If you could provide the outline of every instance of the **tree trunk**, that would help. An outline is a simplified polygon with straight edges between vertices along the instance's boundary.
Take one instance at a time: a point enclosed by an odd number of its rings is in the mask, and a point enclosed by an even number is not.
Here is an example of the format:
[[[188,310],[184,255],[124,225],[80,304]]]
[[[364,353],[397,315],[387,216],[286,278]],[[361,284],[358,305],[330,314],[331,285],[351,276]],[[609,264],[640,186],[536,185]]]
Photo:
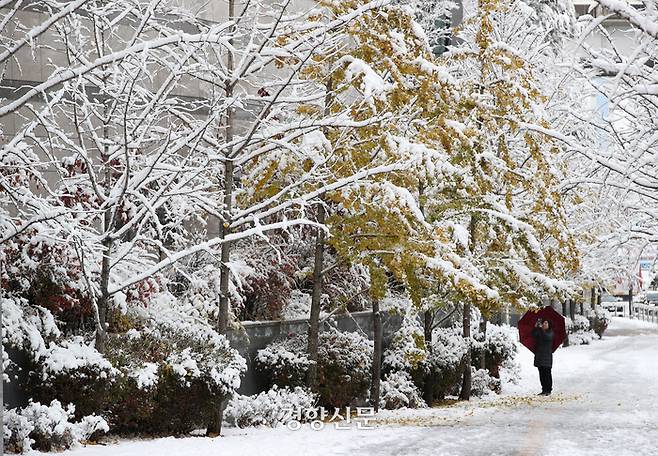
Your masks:
[[[99,352],[104,353],[106,349],[107,333],[107,313],[109,301],[109,280],[111,269],[111,258],[113,242],[110,236],[113,223],[112,218],[112,206],[105,209],[103,221],[103,233],[105,237],[102,241],[102,252],[103,256],[101,265],[100,282],[100,297],[96,300],[97,312],[95,347]],[[103,136],[106,141],[106,144],[101,155],[101,160],[105,166],[105,172],[103,185],[108,196],[111,192],[112,180],[112,168],[110,164],[109,149],[107,143],[109,139],[108,114],[108,107],[106,103],[104,110],[104,117]]]
[[[425,343],[427,350],[431,349],[432,339],[432,329],[434,317],[434,311],[428,310],[424,312],[424,335]]]
[[[471,358],[470,339],[471,335],[470,328],[471,303],[468,301],[464,301],[463,306],[463,336],[467,344],[467,349],[465,357],[465,363],[462,386],[459,398],[461,400],[470,400],[472,382],[471,367]],[[477,221],[475,215],[471,215],[469,226],[469,249],[472,255],[474,254],[476,249],[476,227]]]
[[[591,290],[591,294],[590,305],[592,310],[594,310],[596,305],[596,290],[593,286]],[[581,314],[582,312],[582,304],[581,306]]]
[[[221,244],[220,286],[219,291],[219,309],[217,325],[217,329],[220,334],[226,334],[228,329],[229,309],[230,273],[228,265],[230,261],[231,247],[231,242],[225,242]],[[220,230],[221,239],[225,239],[230,232],[230,213],[231,209],[234,174],[233,161],[227,160],[225,164],[224,205],[224,217],[223,224]]]
[[[228,329],[229,309],[230,271],[228,265],[230,261],[231,247],[231,242],[223,242],[221,245],[219,299],[219,305],[217,323],[217,331],[221,334],[226,334]],[[223,240],[230,234],[230,230],[234,179],[234,166],[232,154],[234,150],[229,145],[225,151],[224,174],[224,204],[222,225],[220,229],[220,236]],[[207,428],[207,435],[220,437],[222,428],[223,414],[230,396],[226,396],[216,405],[216,413]],[[231,98],[233,94],[233,76],[232,71],[234,66],[233,45],[233,38],[229,38],[227,50],[227,79],[225,85],[225,93],[227,98]],[[229,106],[225,114],[225,143],[230,144],[233,139],[234,117],[233,108]],[[232,21],[235,17],[235,0],[228,0],[228,18]],[[230,33],[236,31],[232,25]]]
[[[379,301],[375,299],[372,304],[373,322],[373,328],[374,346],[372,367],[371,395],[370,400],[371,404],[374,408],[375,412],[379,412],[380,390],[381,367],[382,347],[382,332],[381,315],[379,309]]]
[[[107,312],[109,300],[109,295],[108,290],[109,286],[110,262],[112,245],[111,241],[107,242],[103,241],[103,256],[101,268],[101,285],[100,296],[96,301],[98,313],[97,317],[96,326],[95,347],[100,353],[104,353],[106,349],[107,335]]]
[[[313,285],[312,292],[312,297],[309,322],[307,351],[311,362],[307,375],[307,385],[312,392],[317,393],[319,389],[318,368],[319,321],[321,306],[322,286],[324,265],[323,261],[325,245],[325,233],[323,229],[318,229],[314,257]],[[329,76],[326,87],[323,112],[325,116],[329,115],[333,97],[333,77]],[[319,224],[324,225],[326,216],[325,209],[322,198],[318,206],[317,220]],[[327,128],[323,128],[323,133],[327,135]]]
[[[633,288],[632,283],[629,289],[629,318],[633,318],[634,317],[633,300]],[[599,306],[600,304],[600,298],[599,300]]]
[[[312,391],[317,393],[319,388],[317,371],[319,326],[319,319],[321,307],[323,259],[325,244],[325,233],[323,229],[318,229],[316,241],[314,260],[313,283],[311,307],[308,334],[308,344],[307,348],[309,357],[311,361],[308,372],[307,385]],[[325,223],[325,209],[321,202],[318,206],[317,222],[321,224]]]
[[[426,350],[429,356],[432,351],[432,333],[434,324],[435,312],[434,310],[425,310],[423,317],[423,324],[425,344]],[[424,379],[423,390],[422,392],[424,401],[430,406],[431,406],[434,400],[434,387],[436,380],[432,374],[427,374]],[[425,186],[423,181],[420,181],[418,186],[419,202],[419,208],[422,214],[425,215],[424,198],[424,194]]]
[[[480,369],[486,369],[486,346],[487,324],[487,320],[484,316],[480,324],[480,332],[483,338],[483,348],[480,355]]]
[[[471,390],[471,353],[469,341],[470,341],[470,320],[471,306],[470,302],[466,301],[464,303],[463,318],[463,336],[469,346],[466,352],[462,386],[459,398],[461,400],[470,400]]]
[[[424,331],[425,345],[428,356],[432,351],[432,332],[434,321],[434,312],[428,309],[424,314]],[[423,399],[430,407],[434,400],[434,378],[430,373],[425,377],[425,381],[423,387]]]
[[[101,267],[100,286],[100,296],[96,302],[98,312],[96,326],[95,348],[101,353],[105,353],[107,338],[107,313],[109,302],[109,279],[111,268],[111,255],[113,242],[109,239],[102,241],[103,247],[103,255]],[[105,220],[106,227],[111,221],[106,209]],[[107,236],[110,228],[106,228],[105,232]]]
[[[222,334],[226,334],[228,327],[229,285],[229,276],[230,272],[228,266],[230,260],[231,246],[231,242],[224,242],[221,246],[220,291],[220,296],[218,322],[218,331]],[[226,159],[224,163],[224,197],[223,224],[220,231],[221,238],[225,239],[230,233],[231,216],[234,181],[234,166],[232,154],[233,150],[232,146],[228,146],[226,152]],[[228,145],[233,141],[234,118],[233,108],[228,106],[225,116],[225,140]],[[225,85],[226,98],[231,98],[233,94],[232,70],[234,65],[233,60],[233,52],[229,48],[227,58],[228,78]],[[228,0],[228,14],[229,20],[233,20],[235,16],[235,0]],[[233,39],[229,38],[229,45],[231,49],[233,45]],[[233,33],[234,27],[230,32]]]

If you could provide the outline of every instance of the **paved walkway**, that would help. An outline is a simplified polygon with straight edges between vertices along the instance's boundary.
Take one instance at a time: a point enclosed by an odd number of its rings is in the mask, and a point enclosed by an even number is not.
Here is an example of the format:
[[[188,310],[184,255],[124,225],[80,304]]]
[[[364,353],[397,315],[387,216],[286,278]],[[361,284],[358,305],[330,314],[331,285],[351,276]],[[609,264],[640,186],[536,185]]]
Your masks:
[[[568,456],[585,455],[658,455],[658,326],[651,326],[616,318],[604,339],[589,346],[573,347],[558,350],[555,357],[554,381],[557,394],[547,399],[528,396],[501,398],[491,404],[491,412],[477,410],[473,416],[450,428],[422,428],[411,431],[402,439],[395,438],[365,448],[365,454],[416,455],[560,455]],[[532,387],[532,375],[536,375],[528,353],[522,353],[524,378],[519,393]],[[536,390],[540,389],[536,378]]]

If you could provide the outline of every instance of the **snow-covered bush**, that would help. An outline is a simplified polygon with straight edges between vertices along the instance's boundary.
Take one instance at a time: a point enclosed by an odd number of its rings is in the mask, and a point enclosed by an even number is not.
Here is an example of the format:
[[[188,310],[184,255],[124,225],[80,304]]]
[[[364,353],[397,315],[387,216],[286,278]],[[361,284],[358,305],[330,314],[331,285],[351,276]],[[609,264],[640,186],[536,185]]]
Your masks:
[[[110,389],[120,374],[108,359],[94,348],[92,340],[85,340],[81,335],[50,342],[43,356],[31,362],[30,366],[26,391],[36,400],[45,403],[55,399],[67,404],[75,404],[76,417],[94,414],[99,414],[106,408],[102,405],[109,393]]]
[[[310,314],[311,300],[311,295],[310,295],[299,290],[292,290],[289,299],[284,304],[281,313],[281,317],[286,320],[309,318]]]
[[[353,400],[364,396],[370,385],[373,354],[373,342],[361,334],[354,332],[343,332],[332,330],[321,333],[318,347],[319,391],[323,405],[342,407],[349,405]]]
[[[46,350],[47,341],[59,336],[60,332],[50,311],[40,306],[30,306],[26,299],[11,296],[1,298],[3,314],[2,322],[3,336],[3,345],[24,351],[36,358],[43,355]]]
[[[456,327],[436,328],[432,334],[431,350],[425,350],[424,358],[414,365],[405,362],[406,357],[389,352],[385,358],[385,369],[393,367],[393,361],[403,361],[396,364],[404,371],[409,373],[415,384],[423,393],[424,400],[442,399],[447,395],[455,393],[460,383],[465,362],[465,358],[468,348],[468,344],[461,334],[461,330]]]
[[[160,320],[142,328],[111,336],[108,342],[108,357],[122,373],[113,385],[108,405],[108,420],[114,431],[127,432],[146,432],[158,434],[180,434],[205,425],[210,421],[223,399],[236,391],[240,384],[240,376],[246,369],[246,362],[229,344],[227,339],[206,325],[182,318],[175,319],[159,316]]]
[[[477,339],[479,335],[478,333],[473,337],[478,341],[472,345],[472,364],[478,367],[483,350],[484,351],[486,368],[493,377],[498,378],[500,369],[505,362],[514,358],[517,352],[516,337],[517,330],[508,326],[503,326],[487,323],[486,339],[483,341]]]
[[[43,307],[35,306],[29,306],[25,300],[15,299],[3,299],[3,345],[8,348],[20,350],[41,368],[38,374],[40,381],[46,381],[51,377],[59,375],[74,376],[76,371],[84,371],[84,375],[96,375],[103,378],[109,378],[113,372],[112,366],[89,342],[79,335],[67,338],[62,337],[51,312]],[[12,365],[10,360],[6,367]]]
[[[401,328],[394,336],[391,346],[385,353],[383,366],[385,371],[394,372],[406,372],[419,390],[423,392],[423,396],[426,401],[444,398],[448,395],[457,393],[460,385],[469,343],[462,336],[460,327],[439,328],[433,329],[431,350],[427,350],[422,329],[418,320],[405,318]],[[507,354],[510,350],[506,343],[507,339],[497,334],[492,334],[492,352]],[[471,347],[479,345],[475,339],[470,339]]]
[[[64,375],[70,378],[74,371],[84,370],[95,376],[102,378],[107,378],[112,374],[114,370],[110,362],[87,341],[82,336],[75,336],[68,339],[65,339],[56,344],[51,341],[42,358],[43,364],[43,373],[49,375]]]
[[[499,372],[501,385],[508,383],[518,384],[521,378],[521,363],[515,358],[504,361],[502,365]]]
[[[17,236],[0,245],[0,262],[6,267],[0,269],[4,296],[16,301],[24,309],[32,308],[27,313],[34,313],[35,308],[46,310],[57,318],[58,324],[65,326],[70,325],[79,327],[83,318],[93,325],[91,302],[78,256],[69,243],[56,241],[60,234],[65,239],[65,234],[59,233],[55,236],[46,234],[51,231],[39,222]],[[54,325],[54,319],[49,322]]]
[[[78,442],[85,441],[108,431],[109,427],[104,419],[94,415],[86,416],[77,422],[73,422],[75,407],[71,404],[65,407],[57,400],[53,400],[49,405],[43,405],[37,402],[31,402],[24,408],[7,410],[3,417],[5,433],[5,449],[11,452],[24,452],[34,449],[45,451],[62,450],[70,448]]]
[[[587,345],[591,343],[597,335],[593,331],[589,330],[590,331],[579,331],[572,333],[568,336],[570,345]]]
[[[518,329],[505,325],[500,326],[488,323],[487,328],[487,351],[486,355],[496,361],[496,363],[501,364],[507,360],[513,359],[517,353],[517,346],[516,342],[518,337]]]
[[[308,340],[306,334],[290,335],[287,338],[274,341],[262,349],[258,351],[255,361],[256,368],[266,376],[271,385],[286,386],[300,386],[304,385],[307,372],[311,362],[306,352]]]
[[[585,345],[590,344],[595,337],[597,337],[595,332],[591,328],[590,322],[588,318],[582,315],[575,315],[573,320],[567,320],[568,340],[569,345]]]
[[[3,357],[6,381],[15,381],[20,372],[20,387],[26,395],[41,403],[50,403],[54,398],[66,404],[75,404],[77,417],[100,412],[104,408],[99,404],[103,396],[107,395],[109,386],[118,372],[106,358],[93,347],[93,342],[81,336],[64,336],[58,327],[54,315],[44,307],[31,305],[27,299],[11,297],[3,299],[3,351],[18,355],[21,360],[20,366],[16,365],[9,356]]]
[[[602,337],[610,322],[612,318],[611,314],[607,310],[598,307],[589,311],[588,316],[592,330],[596,333],[599,338],[603,338]]]
[[[405,371],[410,372],[414,369],[427,358],[427,352],[425,346],[424,332],[416,313],[414,312],[406,312],[403,318],[401,326],[393,335],[390,345],[384,354],[383,367],[385,371]]]
[[[442,399],[448,394],[455,393],[460,383],[466,355],[468,350],[468,342],[462,337],[460,328],[436,328],[433,333],[432,349],[425,364],[425,368],[428,374],[428,380],[432,385],[431,389],[435,398]]]
[[[373,343],[365,337],[357,333],[332,330],[320,332],[318,348],[318,370],[320,401],[322,405],[338,407],[349,405],[354,399],[364,396],[369,385],[373,351]],[[307,355],[307,335],[300,335],[290,335],[287,339],[276,341],[259,351],[256,360],[256,368],[266,376],[270,385],[287,386],[303,386],[310,361]]]
[[[462,362],[467,352],[468,348],[467,343],[462,336],[460,328],[438,328],[433,331],[432,354],[428,357],[431,364],[441,371],[450,370]]]
[[[3,416],[4,436],[4,450],[14,453],[19,453],[31,450],[34,440],[29,437],[35,426],[25,417],[20,413],[20,409],[9,409],[4,411]]]
[[[299,387],[291,388],[280,388],[274,385],[271,389],[256,395],[246,396],[237,394],[232,397],[228,404],[223,417],[229,424],[242,428],[252,426],[266,426],[275,427],[279,424],[286,424],[295,417],[294,411],[301,410],[301,422],[305,421],[306,412],[316,409],[316,396],[306,389]]]
[[[472,329],[474,334],[468,342],[463,338],[461,329],[458,324],[447,328],[435,328],[432,334],[431,350],[427,350],[424,335],[424,331],[417,313],[404,299],[390,299],[392,309],[404,315],[401,327],[393,336],[391,343],[384,355],[383,367],[385,372],[405,372],[413,380],[417,388],[421,389],[426,400],[442,399],[447,395],[456,394],[460,387],[467,349],[471,346],[473,366],[479,366],[480,356],[484,352],[488,376],[478,373],[481,378],[475,379],[487,385],[487,391],[500,389],[500,381],[494,380],[500,376],[500,367],[511,363],[517,352],[515,329],[508,326],[500,326],[488,323],[485,341],[481,338],[481,334],[477,332],[478,324],[480,317],[478,313],[472,322]],[[516,378],[519,372],[510,372],[510,379]]]
[[[471,382],[471,393],[475,396],[483,396],[491,393],[492,392],[500,392],[501,380],[490,375],[489,371],[486,369],[477,369],[471,366],[472,373]]]
[[[143,432],[163,434],[179,434],[208,423],[221,400],[239,387],[241,374],[246,370],[246,362],[229,344],[227,339],[203,323],[180,314],[161,296],[161,303],[154,299],[148,309],[125,311],[120,324],[132,328],[124,332],[109,332],[104,355],[94,348],[91,336],[64,336],[55,323],[55,319],[48,309],[30,305],[26,300],[4,298],[3,345],[22,354],[21,366],[15,366],[10,359],[4,359],[8,380],[13,381],[21,367],[21,389],[36,402],[47,404],[54,400],[75,406],[75,417],[80,420],[87,415],[97,414],[106,418],[114,432]]]
[[[381,382],[380,387],[380,407],[387,409],[397,409],[406,407],[411,408],[423,408],[427,406],[421,397],[420,392],[413,382],[409,373],[402,371],[387,373],[385,377]]]
[[[588,318],[582,315],[577,314],[574,316],[572,330],[574,332],[582,331],[586,331],[590,330],[590,322]]]

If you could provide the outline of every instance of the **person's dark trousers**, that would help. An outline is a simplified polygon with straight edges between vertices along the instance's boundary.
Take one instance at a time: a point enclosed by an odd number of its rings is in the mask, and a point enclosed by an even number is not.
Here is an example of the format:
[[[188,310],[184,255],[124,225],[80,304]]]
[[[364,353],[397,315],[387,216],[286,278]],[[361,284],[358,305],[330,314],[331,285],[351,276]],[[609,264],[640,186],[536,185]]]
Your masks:
[[[552,380],[551,367],[538,367],[541,386],[542,386],[542,393],[552,393]]]

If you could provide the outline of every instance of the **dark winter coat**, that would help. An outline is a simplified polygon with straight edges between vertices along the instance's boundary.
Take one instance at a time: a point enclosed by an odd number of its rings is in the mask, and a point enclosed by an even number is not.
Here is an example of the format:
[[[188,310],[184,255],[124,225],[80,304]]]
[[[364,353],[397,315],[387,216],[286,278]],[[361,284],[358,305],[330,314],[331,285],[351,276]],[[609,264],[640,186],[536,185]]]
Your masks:
[[[553,361],[553,356],[552,347],[554,338],[554,334],[552,330],[545,331],[540,328],[533,328],[532,335],[536,341],[534,364],[537,367],[552,367]]]

